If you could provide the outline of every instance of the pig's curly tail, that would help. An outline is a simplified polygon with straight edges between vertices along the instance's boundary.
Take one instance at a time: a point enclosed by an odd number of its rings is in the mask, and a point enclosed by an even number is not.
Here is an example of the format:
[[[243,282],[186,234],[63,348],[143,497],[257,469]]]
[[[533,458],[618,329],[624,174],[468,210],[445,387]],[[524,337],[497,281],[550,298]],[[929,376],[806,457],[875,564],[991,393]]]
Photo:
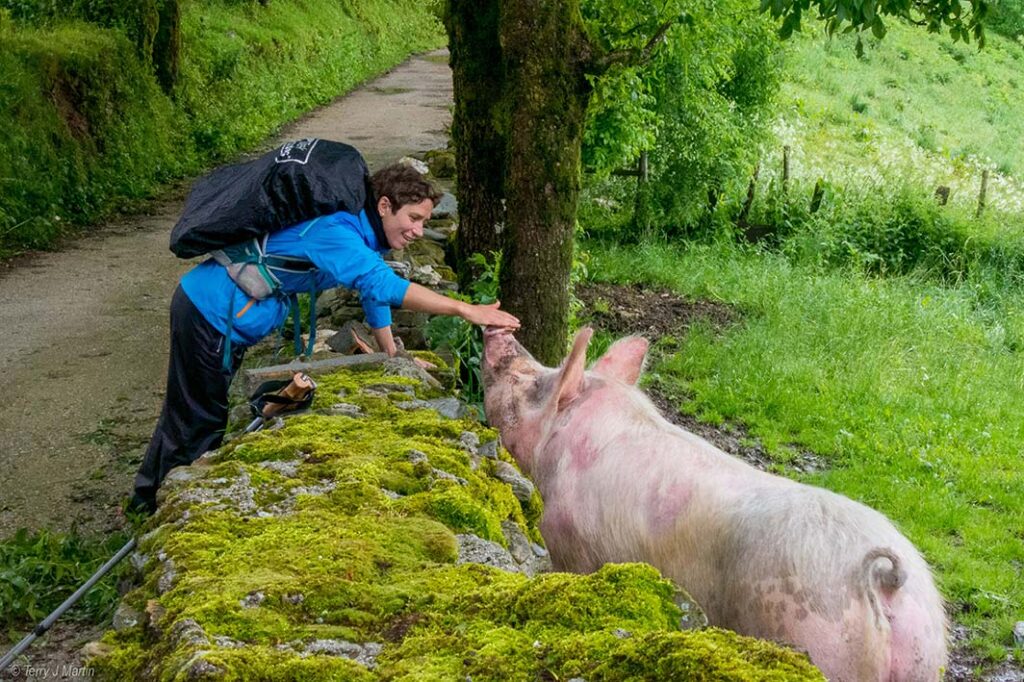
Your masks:
[[[888,624],[883,607],[882,599],[891,595],[905,583],[907,576],[901,565],[901,561],[892,549],[877,547],[868,552],[862,562],[863,589],[866,599],[871,606],[877,625]]]

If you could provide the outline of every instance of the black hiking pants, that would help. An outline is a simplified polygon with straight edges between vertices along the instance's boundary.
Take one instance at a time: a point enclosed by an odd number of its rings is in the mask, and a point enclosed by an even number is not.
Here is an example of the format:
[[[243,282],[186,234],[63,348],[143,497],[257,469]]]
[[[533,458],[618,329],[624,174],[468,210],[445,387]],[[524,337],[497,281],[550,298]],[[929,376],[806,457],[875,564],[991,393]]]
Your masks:
[[[156,510],[156,492],[162,480],[173,467],[190,464],[201,455],[221,445],[228,418],[228,392],[230,384],[244,357],[245,347],[232,343],[232,366],[229,372],[223,368],[224,336],[207,322],[179,285],[173,295],[170,308],[170,352],[165,399],[159,420],[143,461],[135,478],[135,494],[129,506],[130,510],[152,512]]]

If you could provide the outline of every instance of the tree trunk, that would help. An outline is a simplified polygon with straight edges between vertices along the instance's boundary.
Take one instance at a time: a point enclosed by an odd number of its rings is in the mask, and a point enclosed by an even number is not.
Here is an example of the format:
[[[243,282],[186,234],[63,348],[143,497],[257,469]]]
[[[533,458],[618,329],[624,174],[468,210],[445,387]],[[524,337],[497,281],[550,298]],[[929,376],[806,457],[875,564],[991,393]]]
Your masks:
[[[504,89],[504,72],[499,41],[500,3],[484,0],[450,0],[446,8],[445,22],[449,38],[455,104],[452,127],[452,136],[455,148],[460,225],[456,247],[460,284],[464,291],[471,281],[480,275],[479,268],[471,267],[467,259],[476,252],[490,257],[491,252],[502,250],[505,219],[503,207],[506,146],[505,135],[495,124],[496,110]]]
[[[552,365],[560,362],[566,353],[573,240],[580,181],[581,148],[590,89],[583,69],[589,58],[589,45],[583,29],[578,0],[504,0],[501,25],[501,41],[505,49],[507,87],[504,102],[510,127],[505,192],[509,235],[501,271],[501,289],[504,307],[522,320],[521,342],[542,363]]]
[[[171,94],[178,80],[180,71],[181,43],[180,25],[181,15],[179,0],[163,0],[159,6],[159,19],[152,50],[152,61],[157,79],[165,93]]]
[[[581,146],[590,87],[584,75],[591,48],[584,31],[577,0],[502,0],[496,3],[449,0],[448,25],[456,87],[456,120],[453,125],[459,166],[460,240],[465,239],[462,255],[503,242],[504,252],[500,281],[502,307],[520,318],[523,326],[517,337],[538,360],[550,365],[559,363],[566,351],[569,307],[569,281],[580,176]],[[467,63],[477,58],[494,70],[487,83]],[[501,11],[496,17],[486,13],[495,4]]]

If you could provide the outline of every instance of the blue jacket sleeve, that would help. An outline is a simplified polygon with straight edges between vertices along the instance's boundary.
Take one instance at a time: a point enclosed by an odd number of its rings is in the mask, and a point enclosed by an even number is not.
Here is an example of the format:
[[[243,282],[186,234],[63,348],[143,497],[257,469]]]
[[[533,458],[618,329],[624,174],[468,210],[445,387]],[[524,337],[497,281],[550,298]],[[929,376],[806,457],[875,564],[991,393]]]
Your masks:
[[[390,307],[400,307],[410,284],[388,267],[379,253],[370,248],[355,232],[338,226],[326,226],[309,243],[306,254],[321,272],[317,288],[329,288],[340,285],[359,291],[364,311],[369,325],[374,328],[389,326],[391,322]]]
[[[377,304],[369,299],[361,298],[361,304],[365,314],[367,324],[373,329],[377,329],[390,326],[392,321],[391,309],[390,306]]]

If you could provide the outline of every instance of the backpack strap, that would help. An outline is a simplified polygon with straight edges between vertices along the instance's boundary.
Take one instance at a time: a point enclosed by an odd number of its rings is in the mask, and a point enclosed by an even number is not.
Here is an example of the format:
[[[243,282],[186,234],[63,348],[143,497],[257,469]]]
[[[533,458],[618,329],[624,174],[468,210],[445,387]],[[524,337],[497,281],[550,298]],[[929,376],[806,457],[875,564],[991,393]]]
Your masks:
[[[318,270],[316,266],[310,261],[301,257],[266,253],[269,233],[264,235],[261,242],[256,240],[258,253],[260,261],[267,269],[293,273],[304,273]],[[304,237],[306,229],[299,235]]]
[[[233,293],[229,296],[229,302],[227,320],[227,329],[224,342],[224,350],[222,363],[222,367],[225,372],[230,372],[232,368],[232,337],[234,314],[234,307],[233,302],[234,296]]]
[[[288,295],[289,312],[293,323],[293,340],[295,356],[297,357],[302,354],[301,326],[299,314],[299,308],[297,294],[293,293]]]
[[[306,355],[308,359],[312,358],[314,344],[316,337],[317,319],[316,315],[317,293],[315,279],[310,285],[309,296],[309,324],[310,334],[306,351]]]
[[[312,275],[309,288],[310,304],[309,318],[310,336],[304,355],[311,358],[316,336],[316,273],[318,269],[312,261],[300,257],[266,253],[269,234],[211,253],[216,261],[226,267],[231,278],[246,294],[256,300],[262,300],[268,296],[276,296],[286,301],[293,321],[294,347],[296,357],[303,354],[297,293],[285,294],[281,291],[281,282],[274,272],[280,272]],[[226,372],[232,368],[231,339],[234,321],[233,295],[229,303],[223,367]],[[247,268],[254,268],[256,275],[244,275]],[[302,232],[303,236],[318,220],[314,220]],[[280,332],[287,323],[287,315],[279,330]],[[275,356],[283,343],[282,338]]]

